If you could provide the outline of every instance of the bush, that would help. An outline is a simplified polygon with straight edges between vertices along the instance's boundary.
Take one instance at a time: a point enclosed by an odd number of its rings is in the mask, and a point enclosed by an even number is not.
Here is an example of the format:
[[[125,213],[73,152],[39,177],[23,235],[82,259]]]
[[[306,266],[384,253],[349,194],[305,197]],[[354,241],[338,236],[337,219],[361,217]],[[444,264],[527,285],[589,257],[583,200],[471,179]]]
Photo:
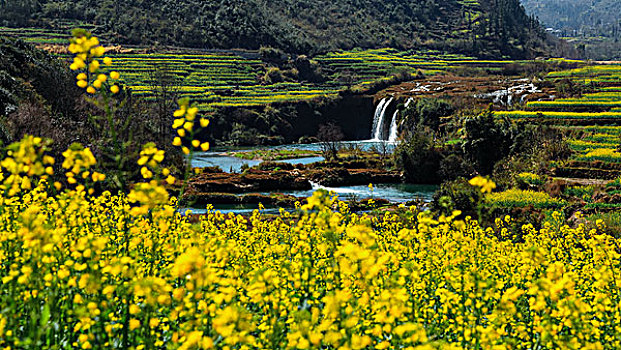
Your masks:
[[[279,68],[273,67],[269,67],[263,78],[264,83],[269,85],[282,82],[285,81],[285,76],[283,72]]]
[[[393,154],[397,167],[402,170],[407,181],[414,183],[434,184],[441,182],[438,172],[440,165],[441,154],[436,148],[432,138],[424,130],[419,130],[414,133],[406,140],[398,145]]]
[[[459,179],[457,180],[443,183],[433,196],[432,207],[434,210],[449,214],[454,210],[461,210],[463,216],[470,216],[478,219],[479,208],[483,198],[483,195],[480,189],[472,186],[466,179]]]
[[[288,59],[287,54],[283,51],[277,48],[269,47],[262,46],[259,51],[260,56],[262,61],[267,63],[270,65],[279,67],[285,64]]]
[[[321,152],[323,157],[328,161],[335,160],[338,158],[338,152],[340,148],[340,141],[343,141],[344,135],[340,127],[333,123],[327,123],[329,124],[320,125],[317,137],[320,141]]]
[[[471,178],[475,173],[474,167],[473,167],[471,162],[464,158],[461,154],[457,153],[444,154],[440,162],[438,173],[439,178],[443,181],[451,181],[455,180],[459,178]]]
[[[454,107],[449,101],[438,99],[426,99],[418,99],[409,104],[409,105],[401,114],[404,121],[404,129],[409,130],[413,130],[422,127],[427,127],[435,131],[436,131],[440,128],[441,118],[451,116],[455,111]]]
[[[482,174],[486,175],[491,174],[496,163],[500,160],[511,154],[518,131],[515,125],[513,125],[507,118],[497,119],[491,110],[487,110],[479,115],[465,118],[464,126],[466,137],[463,144],[464,153],[475,163],[476,170]]]

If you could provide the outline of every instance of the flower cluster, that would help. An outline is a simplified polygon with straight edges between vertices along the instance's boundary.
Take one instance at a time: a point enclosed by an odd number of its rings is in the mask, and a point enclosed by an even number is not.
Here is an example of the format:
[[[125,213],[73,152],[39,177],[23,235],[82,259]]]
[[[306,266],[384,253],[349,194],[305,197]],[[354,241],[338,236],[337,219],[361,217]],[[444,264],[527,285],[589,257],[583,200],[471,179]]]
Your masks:
[[[194,139],[194,135],[198,133],[202,128],[206,128],[209,124],[209,120],[203,117],[199,118],[200,127],[196,128],[195,124],[198,112],[198,108],[190,105],[189,99],[186,98],[179,100],[179,109],[173,113],[175,118],[171,127],[176,130],[178,136],[174,138],[173,145],[177,146],[181,146],[184,154],[190,154],[191,149],[183,145],[182,138],[188,139],[193,149],[205,151],[209,149],[209,142],[201,142],[198,140]]]
[[[105,86],[114,94],[119,93],[119,88],[117,84],[105,85],[109,78],[112,80],[118,80],[121,75],[117,72],[111,72],[108,76],[100,72],[101,63],[109,67],[112,63],[111,57],[103,57],[105,53],[105,48],[101,46],[99,40],[89,32],[77,29],[73,31],[73,37],[69,46],[69,50],[74,56],[70,69],[76,71],[81,71],[77,76],[77,85],[81,88],[85,88],[89,94],[94,94]]]
[[[487,178],[481,176],[477,176],[469,181],[470,185],[477,187],[479,187],[483,193],[490,193],[496,188],[496,184],[491,180]]]
[[[523,208],[528,206],[532,206],[535,208],[554,208],[559,209],[564,207],[567,203],[565,200],[551,197],[548,193],[530,190],[510,189],[502,192],[492,193],[488,194],[485,198],[486,201],[496,206],[504,207],[508,208],[517,207]]]
[[[159,150],[154,143],[149,143],[145,145],[140,153],[140,157],[137,163],[141,168],[141,174],[144,179],[150,179],[154,177],[154,174],[163,176],[168,184],[172,184],[176,181],[168,168],[163,168],[159,165],[164,161],[165,155],[165,150]]]
[[[55,160],[50,156],[45,154],[49,140],[45,140],[39,137],[34,137],[27,134],[20,142],[10,145],[7,150],[7,156],[0,162],[1,168],[0,174],[1,188],[8,192],[8,196],[13,196],[24,190],[29,190],[33,188],[33,182],[38,179],[45,180],[54,173],[52,166]]]
[[[516,175],[516,181],[518,185],[525,186],[530,186],[534,187],[542,185],[545,183],[545,178],[537,174],[532,173],[528,172],[523,172]]]
[[[65,174],[68,183],[72,185],[76,184],[80,181],[84,181],[87,185],[91,181],[94,183],[104,181],[106,177],[105,174],[94,171],[91,168],[95,166],[97,162],[90,148],[86,148],[79,144],[74,143],[63,153],[64,159],[62,167],[68,171]],[[80,184],[78,188],[84,189],[84,185]]]
[[[150,181],[135,184],[133,188],[128,195],[129,202],[137,205],[130,210],[130,214],[137,216],[145,215],[155,208],[161,208],[169,203],[169,196],[168,191],[156,180],[160,175],[166,178],[167,184],[173,184],[175,179],[170,173],[169,168],[163,168],[159,165],[164,161],[165,155],[165,151],[157,148],[154,143],[149,143],[144,145],[137,162],[141,169],[141,174],[143,178]]]

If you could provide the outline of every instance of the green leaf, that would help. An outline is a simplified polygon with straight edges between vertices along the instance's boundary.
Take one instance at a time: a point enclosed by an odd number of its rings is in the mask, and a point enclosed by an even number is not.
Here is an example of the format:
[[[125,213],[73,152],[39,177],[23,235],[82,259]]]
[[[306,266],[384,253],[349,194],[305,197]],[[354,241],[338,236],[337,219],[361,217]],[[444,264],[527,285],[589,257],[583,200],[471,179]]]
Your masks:
[[[43,328],[46,326],[50,319],[51,314],[50,309],[50,307],[48,303],[46,303],[43,308],[41,315],[40,324],[41,328]]]

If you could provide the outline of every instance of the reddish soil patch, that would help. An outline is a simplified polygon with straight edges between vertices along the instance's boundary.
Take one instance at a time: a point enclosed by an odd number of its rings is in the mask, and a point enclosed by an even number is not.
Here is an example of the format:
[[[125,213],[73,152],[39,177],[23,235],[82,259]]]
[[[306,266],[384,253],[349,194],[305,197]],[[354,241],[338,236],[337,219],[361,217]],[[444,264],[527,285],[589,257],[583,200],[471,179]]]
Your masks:
[[[478,98],[474,95],[483,95],[506,89],[523,84],[530,84],[530,81],[496,76],[480,77],[439,76],[399,84],[386,89],[377,94],[376,98],[380,99],[389,96],[405,99],[410,97],[415,98],[419,97],[434,98],[455,99],[464,101],[464,104],[469,104],[475,106],[485,106],[494,101],[493,97],[485,98]],[[557,92],[550,86],[544,82],[540,82],[535,84],[540,92],[519,94],[513,97],[513,101],[519,101],[524,102],[550,99],[550,96],[557,95]],[[522,101],[521,95],[525,95]]]

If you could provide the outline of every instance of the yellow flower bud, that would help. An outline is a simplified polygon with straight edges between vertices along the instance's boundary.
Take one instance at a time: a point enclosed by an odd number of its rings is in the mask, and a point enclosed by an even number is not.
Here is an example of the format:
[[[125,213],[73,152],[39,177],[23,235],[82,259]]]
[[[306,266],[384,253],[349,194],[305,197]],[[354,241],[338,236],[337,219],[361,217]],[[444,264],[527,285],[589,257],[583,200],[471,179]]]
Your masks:
[[[103,59],[103,63],[107,66],[110,66],[112,63],[112,59],[110,57],[106,57]]]
[[[136,319],[131,319],[129,322],[129,330],[132,331],[140,327],[140,321]]]
[[[110,87],[110,91],[114,94],[117,94],[119,91],[119,87],[116,85],[114,85]]]
[[[182,152],[187,155],[187,154],[191,153],[190,152],[189,148],[188,148],[184,146],[183,148],[182,146]]]
[[[119,73],[115,71],[114,71],[112,72],[111,72],[109,76],[110,76],[110,78],[114,80],[118,80],[120,77],[120,73]]]
[[[95,48],[95,51],[94,56],[99,57],[103,56],[105,53],[105,48],[102,46],[98,46],[100,47]]]
[[[95,88],[91,86],[90,85],[87,89],[87,93],[91,94],[95,94],[96,92]]]
[[[173,123],[172,128],[176,129],[180,127],[184,124],[185,120],[182,118],[178,118],[180,119],[175,119]]]
[[[88,84],[86,80],[78,80],[77,82],[77,86],[79,86],[81,88],[85,88],[89,85]]]
[[[173,141],[173,145],[176,146],[181,146],[182,143],[180,138],[179,137],[175,137]]]
[[[181,117],[185,115],[186,111],[184,108],[183,108],[176,110],[173,114],[173,116],[179,118],[177,117]]]
[[[107,76],[105,74],[101,74],[97,76],[97,80],[101,81],[102,83],[105,82],[106,82],[107,78]]]
[[[102,82],[99,80],[95,80],[93,83],[93,87],[97,89],[100,89],[102,85]]]
[[[200,141],[198,140],[193,140],[192,142],[192,146],[196,148],[198,148],[200,145]]]
[[[81,69],[86,67],[86,65],[83,59],[79,58],[80,57],[75,57],[74,60],[73,64],[78,68],[76,69]]]
[[[100,65],[99,61],[97,60],[93,60],[89,65],[89,71],[92,73],[94,73],[99,69]]]
[[[140,307],[135,304],[131,304],[129,308],[129,313],[132,315],[134,315],[140,312]]]
[[[202,118],[201,117],[200,122],[201,127],[205,128],[206,127],[209,125],[209,120],[204,118]]]
[[[201,150],[205,152],[209,150],[210,144],[207,142],[200,144],[201,148]]]
[[[178,129],[177,132],[180,137],[185,137],[186,133],[185,129]]]

